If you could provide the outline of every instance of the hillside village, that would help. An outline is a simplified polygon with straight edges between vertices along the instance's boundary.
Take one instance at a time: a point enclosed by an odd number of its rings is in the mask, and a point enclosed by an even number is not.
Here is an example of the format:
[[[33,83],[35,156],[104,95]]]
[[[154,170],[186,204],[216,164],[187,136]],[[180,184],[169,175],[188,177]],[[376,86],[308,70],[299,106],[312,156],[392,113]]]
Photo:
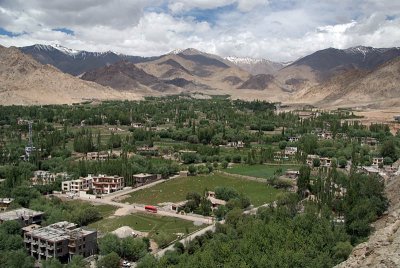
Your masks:
[[[241,221],[249,221],[257,225],[261,217],[270,217],[270,229],[278,221],[286,221],[280,228],[287,228],[296,221],[304,228],[300,221],[310,218],[321,222],[320,228],[334,224],[332,231],[339,234],[329,250],[329,263],[338,264],[347,258],[353,247],[368,237],[373,230],[370,224],[385,213],[389,203],[383,194],[384,187],[400,177],[399,132],[393,133],[398,123],[394,117],[390,125],[382,121],[363,126],[361,119],[350,109],[328,111],[313,109],[282,111],[280,105],[263,101],[234,101],[224,96],[216,96],[210,99],[199,99],[184,95],[129,102],[110,101],[96,104],[86,103],[69,106],[1,106],[0,203],[0,230],[2,245],[14,244],[13,250],[18,250],[18,254],[10,253],[8,263],[22,260],[26,263],[49,265],[60,262],[70,267],[76,263],[82,266],[91,263],[117,262],[121,266],[151,267],[178,264],[186,266],[194,261],[190,256],[201,256],[208,250],[214,250],[212,241],[228,235],[227,231],[238,232]],[[371,202],[375,199],[377,207],[366,215],[360,202]],[[203,245],[206,251],[200,251],[199,243]],[[364,192],[354,191],[362,187]],[[284,211],[286,216],[278,216]]]

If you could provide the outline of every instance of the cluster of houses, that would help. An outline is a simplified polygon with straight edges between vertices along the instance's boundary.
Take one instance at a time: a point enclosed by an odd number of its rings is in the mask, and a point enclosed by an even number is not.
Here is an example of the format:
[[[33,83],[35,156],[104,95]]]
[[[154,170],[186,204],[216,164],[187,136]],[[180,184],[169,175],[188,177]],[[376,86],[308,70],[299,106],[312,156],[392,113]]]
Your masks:
[[[99,174],[98,176],[94,176],[90,174],[86,177],[82,177],[78,179],[72,180],[62,181],[62,192],[67,193],[78,194],[84,194],[91,191],[96,195],[104,195],[119,191],[123,189],[125,185],[125,182],[123,177],[115,175],[111,176]],[[137,187],[148,184],[161,179],[161,174],[154,174],[140,173],[132,176],[134,182],[134,186]]]
[[[38,260],[46,260],[52,258],[56,258],[62,261],[69,261],[74,255],[80,255],[87,257],[97,253],[97,231],[84,227],[77,227],[76,224],[64,221],[52,224],[45,227],[40,227],[45,213],[25,208],[16,209],[0,213],[0,224],[7,221],[18,221],[22,227],[24,244],[26,249],[31,256]]]
[[[289,146],[284,149],[285,150],[278,151],[274,153],[274,161],[280,161],[293,159],[298,153],[302,153],[299,149],[298,151],[298,147],[291,147]]]
[[[46,185],[54,183],[57,179],[63,180],[67,180],[71,177],[65,172],[57,173],[52,173],[48,171],[38,170],[36,171],[34,171],[34,175],[30,180],[32,185]]]

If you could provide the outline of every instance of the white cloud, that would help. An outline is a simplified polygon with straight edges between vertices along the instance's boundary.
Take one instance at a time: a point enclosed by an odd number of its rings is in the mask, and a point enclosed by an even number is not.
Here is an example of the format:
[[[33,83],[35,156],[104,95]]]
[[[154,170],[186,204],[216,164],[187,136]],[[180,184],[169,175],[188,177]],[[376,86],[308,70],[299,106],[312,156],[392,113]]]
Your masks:
[[[164,54],[176,48],[193,47],[211,53],[216,53],[222,56],[229,55],[259,57],[282,61],[292,60],[320,49],[331,47],[343,48],[359,45],[382,47],[398,46],[400,38],[400,1],[344,0],[318,1],[314,0],[297,1],[289,0],[164,0],[112,0],[66,1],[56,0],[52,1],[36,0],[27,1],[19,0],[0,1],[0,27],[10,31],[24,34],[14,37],[0,35],[0,44],[22,46],[38,43],[58,43],[68,47],[93,51],[102,51],[111,50],[123,53],[146,56]],[[230,8],[221,13],[213,14],[209,10],[233,4],[234,9]],[[50,29],[64,27],[75,31],[73,36]],[[196,15],[198,11],[203,12],[200,20]]]

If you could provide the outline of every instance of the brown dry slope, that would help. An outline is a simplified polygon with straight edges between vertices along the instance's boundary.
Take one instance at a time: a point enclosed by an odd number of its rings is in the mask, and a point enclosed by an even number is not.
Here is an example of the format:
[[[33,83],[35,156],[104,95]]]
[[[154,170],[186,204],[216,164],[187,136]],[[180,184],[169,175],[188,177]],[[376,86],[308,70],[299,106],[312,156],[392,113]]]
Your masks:
[[[139,95],[129,92],[119,92],[113,89],[101,86],[95,83],[84,81],[70,75],[61,72],[57,69],[49,65],[43,65],[34,60],[32,57],[24,54],[14,47],[8,48],[0,46],[0,104],[4,105],[19,104],[23,105],[42,104],[69,104],[89,100],[122,99],[140,99]]]
[[[378,68],[372,71],[368,71],[352,70],[344,72],[333,77],[326,82],[314,87],[304,89],[295,94],[293,101],[308,103],[314,103],[320,106],[329,106],[333,107],[344,106],[357,106],[368,105],[373,108],[390,107],[398,106],[400,103],[400,57],[378,67]]]
[[[346,261],[338,265],[337,268],[345,268],[372,267],[393,268],[400,267],[400,197],[398,190],[400,187],[400,176],[398,176],[386,184],[386,192],[391,204],[388,215],[377,221],[375,224],[376,231],[371,235],[368,241],[360,244],[354,248],[352,253]]]

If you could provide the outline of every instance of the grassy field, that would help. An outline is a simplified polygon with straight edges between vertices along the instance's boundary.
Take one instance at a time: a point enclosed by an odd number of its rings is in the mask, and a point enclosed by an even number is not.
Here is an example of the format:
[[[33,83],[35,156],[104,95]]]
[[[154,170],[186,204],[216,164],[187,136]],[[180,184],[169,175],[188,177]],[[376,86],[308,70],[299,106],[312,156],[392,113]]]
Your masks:
[[[204,228],[204,226],[195,226],[193,222],[171,217],[159,216],[156,214],[136,213],[125,216],[110,218],[105,218],[97,222],[90,224],[89,227],[95,228],[99,230],[104,233],[114,231],[114,230],[123,226],[128,226],[135,230],[151,233],[149,235],[156,234],[159,232],[164,232],[168,234],[192,232],[201,228]]]
[[[85,201],[79,200],[72,200],[71,199],[70,204],[72,204],[76,203],[77,205],[82,203],[86,204],[90,206],[94,206],[99,212],[102,217],[102,218],[106,218],[114,214],[114,213],[117,209],[117,207],[111,205],[101,204],[93,204]]]
[[[131,193],[129,197],[122,201],[125,202],[150,205],[154,205],[165,202],[177,202],[185,200],[186,196],[188,192],[196,192],[203,193],[204,189],[213,190],[218,186],[223,186],[235,188],[239,192],[249,197],[253,205],[257,206],[266,203],[276,200],[281,191],[263,183],[235,178],[220,174],[214,174],[216,175],[198,176],[179,178],[162,183],[149,188]]]
[[[276,170],[280,169],[281,168],[283,172],[284,172],[289,169],[294,170],[298,170],[300,166],[292,165],[264,165],[258,164],[260,165],[237,165],[225,170],[225,171],[229,173],[242,175],[255,177],[262,178],[269,178],[273,176]]]

